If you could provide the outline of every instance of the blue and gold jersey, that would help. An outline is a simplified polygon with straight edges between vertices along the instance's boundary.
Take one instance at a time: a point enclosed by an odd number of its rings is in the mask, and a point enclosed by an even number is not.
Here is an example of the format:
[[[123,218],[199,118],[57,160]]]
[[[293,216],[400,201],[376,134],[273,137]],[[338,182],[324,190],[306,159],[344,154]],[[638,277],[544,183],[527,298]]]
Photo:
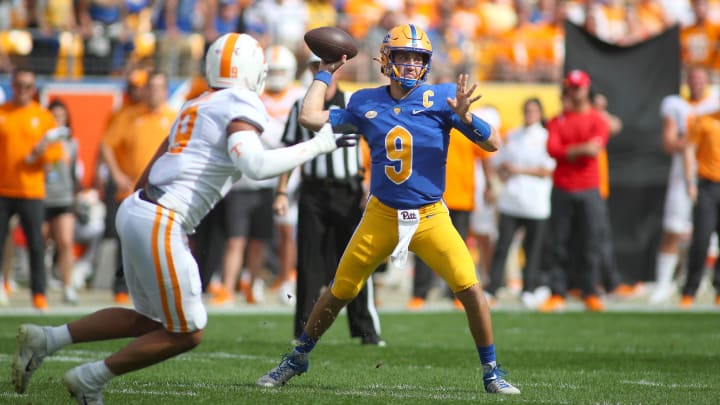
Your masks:
[[[455,97],[456,83],[418,86],[403,99],[395,101],[390,95],[388,86],[361,90],[354,93],[345,109],[330,109],[330,123],[334,128],[344,124],[353,124],[366,139],[371,151],[371,193],[383,203],[395,209],[412,209],[439,201],[442,197],[445,187],[445,173],[450,131],[454,112],[445,100]]]

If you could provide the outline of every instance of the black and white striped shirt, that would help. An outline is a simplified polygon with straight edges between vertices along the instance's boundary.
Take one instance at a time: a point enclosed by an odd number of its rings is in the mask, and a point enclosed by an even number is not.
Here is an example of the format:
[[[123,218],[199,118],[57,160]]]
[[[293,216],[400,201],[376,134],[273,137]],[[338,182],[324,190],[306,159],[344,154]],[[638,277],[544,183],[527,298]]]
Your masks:
[[[301,166],[302,181],[315,181],[326,180],[341,183],[357,183],[363,175],[363,168],[360,147],[356,146],[339,148],[331,153],[321,155]],[[298,120],[299,111],[303,100],[302,98],[294,104],[287,121],[282,139],[283,144],[290,146],[305,141],[314,137],[315,133],[303,127]],[[338,90],[333,97],[325,102],[325,109],[344,108],[350,97],[349,93]],[[332,131],[330,124],[326,124],[320,131]]]

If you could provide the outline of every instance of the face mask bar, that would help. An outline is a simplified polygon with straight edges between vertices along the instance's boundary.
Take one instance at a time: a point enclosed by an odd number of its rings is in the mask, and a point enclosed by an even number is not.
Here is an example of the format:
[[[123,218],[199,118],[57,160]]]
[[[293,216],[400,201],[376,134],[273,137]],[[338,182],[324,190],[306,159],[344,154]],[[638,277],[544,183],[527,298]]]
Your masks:
[[[390,63],[392,75],[392,79],[400,83],[403,88],[410,89],[422,84],[427,78],[430,68],[429,63],[430,55],[413,50],[409,50],[410,52],[419,53],[422,57],[422,64],[420,65],[409,63],[399,63],[395,61],[395,51],[390,51]],[[421,66],[422,68],[417,78],[411,79],[406,77],[408,68],[416,68]]]

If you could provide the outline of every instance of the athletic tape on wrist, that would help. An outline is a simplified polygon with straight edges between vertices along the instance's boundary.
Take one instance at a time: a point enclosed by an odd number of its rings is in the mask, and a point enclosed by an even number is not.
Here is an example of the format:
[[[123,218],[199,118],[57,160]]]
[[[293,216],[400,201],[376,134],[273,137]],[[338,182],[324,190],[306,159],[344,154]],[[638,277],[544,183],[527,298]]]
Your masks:
[[[332,74],[330,72],[326,71],[317,71],[319,72],[315,75],[314,80],[317,80],[322,82],[329,86],[332,78]]]

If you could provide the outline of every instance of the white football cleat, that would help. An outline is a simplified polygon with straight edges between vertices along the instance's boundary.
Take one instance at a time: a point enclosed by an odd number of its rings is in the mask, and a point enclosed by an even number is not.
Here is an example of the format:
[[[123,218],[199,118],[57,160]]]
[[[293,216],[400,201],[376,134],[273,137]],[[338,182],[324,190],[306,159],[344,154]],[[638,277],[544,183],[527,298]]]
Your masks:
[[[17,342],[18,346],[15,358],[12,364],[12,381],[15,391],[21,395],[25,392],[30,379],[33,373],[40,367],[47,352],[46,346],[47,338],[44,331],[40,326],[29,324],[24,324],[19,327],[17,335]]]
[[[66,387],[72,398],[76,400],[79,405],[103,405],[103,399],[102,388],[98,389],[89,387],[80,380],[78,370],[78,366],[66,372],[63,379],[63,385]]]

